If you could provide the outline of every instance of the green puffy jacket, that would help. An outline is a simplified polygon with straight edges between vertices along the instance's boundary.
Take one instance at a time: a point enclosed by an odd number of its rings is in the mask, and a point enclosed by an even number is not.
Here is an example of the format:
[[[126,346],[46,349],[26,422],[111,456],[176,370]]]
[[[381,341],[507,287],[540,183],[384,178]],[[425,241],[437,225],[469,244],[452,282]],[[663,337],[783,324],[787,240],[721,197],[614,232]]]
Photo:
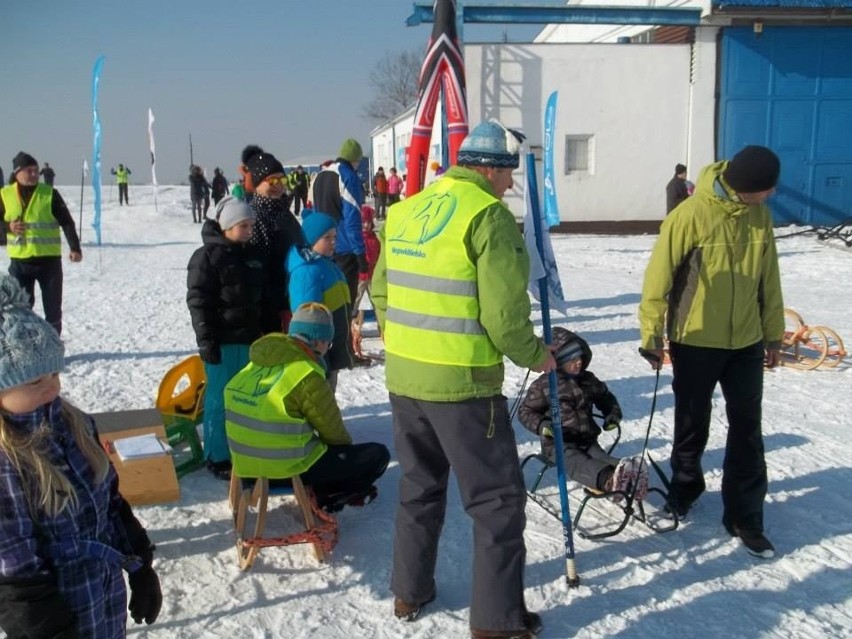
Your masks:
[[[498,350],[519,366],[530,367],[543,363],[547,356],[543,342],[535,336],[530,316],[531,309],[527,289],[530,267],[524,241],[511,212],[501,203],[494,203],[472,222],[465,242],[471,261],[476,265],[481,325]],[[431,364],[386,353],[386,386],[391,393],[427,401],[445,402],[501,395],[504,376],[504,364],[474,367]],[[371,295],[382,331],[387,308],[386,243],[383,228],[379,233],[382,249],[373,275]],[[448,178],[471,182],[493,195],[490,183],[477,172],[458,166],[449,169],[445,174]]]
[[[706,166],[699,176],[695,193],[676,208],[663,222],[645,274],[639,316],[642,347],[649,349],[662,349],[664,334],[673,342],[702,347],[738,349],[763,341],[768,348],[778,348],[784,332],[783,303],[777,254],[771,214],[766,204],[748,205],[741,202],[722,177],[727,160]]]
[[[328,445],[343,445],[352,443],[352,439],[345,426],[333,392],[325,378],[318,374],[308,374],[283,401],[288,414],[295,417],[303,417],[317,432],[321,440]],[[250,352],[251,362],[259,366],[285,366],[289,361],[317,359],[307,346],[298,339],[279,333],[269,333],[252,344]]]

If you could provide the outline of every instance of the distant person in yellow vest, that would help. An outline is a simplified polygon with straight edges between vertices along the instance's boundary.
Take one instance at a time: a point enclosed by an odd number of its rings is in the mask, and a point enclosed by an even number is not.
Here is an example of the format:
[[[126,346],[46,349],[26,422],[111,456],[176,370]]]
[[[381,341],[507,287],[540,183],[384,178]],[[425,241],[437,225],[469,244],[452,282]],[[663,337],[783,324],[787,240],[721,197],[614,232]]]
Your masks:
[[[0,215],[3,221],[8,254],[10,259],[9,274],[15,277],[30,297],[30,304],[33,305],[35,284],[39,284],[45,318],[61,335],[62,321],[63,272],[62,268],[60,227],[64,233],[70,249],[69,258],[71,262],[80,262],[82,258],[80,243],[72,216],[60,194],[51,186],[39,183],[39,163],[29,154],[20,151],[13,159],[13,182],[0,190]]]
[[[376,481],[386,470],[390,457],[388,449],[381,443],[353,444],[326,376],[323,357],[333,341],[334,329],[331,312],[321,303],[305,303],[295,310],[289,328],[290,334],[270,333],[254,342],[249,351],[250,363],[230,380],[225,390],[226,428],[234,474],[242,478],[269,478],[273,484],[299,474],[304,483],[313,489],[320,507],[329,512],[341,510],[345,506],[363,506],[377,496]]]
[[[111,169],[111,174],[116,176],[116,182],[118,186],[119,198],[120,205],[125,204],[129,205],[128,192],[128,177],[132,172],[129,168],[125,168],[123,164],[119,164],[117,169]]]
[[[477,125],[461,144],[456,165],[422,191],[390,207],[380,235],[382,246],[372,282],[372,292],[386,349],[386,384],[390,393],[395,447],[400,469],[399,502],[396,517],[391,588],[395,595],[394,614],[399,619],[414,622],[423,606],[436,598],[435,565],[446,505],[449,470],[454,470],[465,511],[472,519],[474,528],[473,578],[469,620],[472,637],[534,637],[542,625],[538,615],[527,610],[524,601],[525,544],[524,539],[526,494],[506,398],[502,393],[505,356],[521,367],[544,373],[556,368],[554,357],[534,332],[528,295],[529,257],[513,214],[501,200],[513,183],[512,172],[518,167],[521,135],[492,120]]]

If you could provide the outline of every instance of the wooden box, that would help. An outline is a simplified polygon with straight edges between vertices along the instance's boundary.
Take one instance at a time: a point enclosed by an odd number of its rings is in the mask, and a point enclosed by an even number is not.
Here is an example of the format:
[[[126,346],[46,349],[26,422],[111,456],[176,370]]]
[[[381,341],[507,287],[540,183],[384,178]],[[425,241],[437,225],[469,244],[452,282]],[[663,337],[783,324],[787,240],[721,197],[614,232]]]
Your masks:
[[[96,414],[94,416],[99,432],[100,439],[112,462],[119,476],[119,490],[123,497],[132,505],[158,504],[179,501],[180,491],[172,456],[167,455],[123,462],[115,452],[111,442],[117,439],[150,433],[154,433],[161,439],[166,440],[164,427],[160,424],[136,426],[117,430]]]

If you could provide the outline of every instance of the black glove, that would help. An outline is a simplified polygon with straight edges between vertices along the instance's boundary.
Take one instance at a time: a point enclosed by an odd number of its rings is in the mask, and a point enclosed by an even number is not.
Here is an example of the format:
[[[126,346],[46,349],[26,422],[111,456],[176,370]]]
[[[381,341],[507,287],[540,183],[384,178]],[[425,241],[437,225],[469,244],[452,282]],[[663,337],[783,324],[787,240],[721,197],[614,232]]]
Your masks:
[[[365,273],[369,272],[369,265],[366,256],[363,254],[356,255],[358,266],[359,273]]]
[[[138,624],[144,620],[146,624],[150,625],[156,620],[162,605],[162,594],[158,577],[156,573],[150,565],[145,565],[129,575],[129,581],[131,593],[128,609],[134,622]]]
[[[215,365],[221,363],[221,352],[218,344],[211,342],[206,342],[199,346],[199,355],[204,362]]]
[[[622,417],[620,411],[613,411],[605,417],[604,422],[604,431],[610,431],[616,429],[620,425],[621,417]]]

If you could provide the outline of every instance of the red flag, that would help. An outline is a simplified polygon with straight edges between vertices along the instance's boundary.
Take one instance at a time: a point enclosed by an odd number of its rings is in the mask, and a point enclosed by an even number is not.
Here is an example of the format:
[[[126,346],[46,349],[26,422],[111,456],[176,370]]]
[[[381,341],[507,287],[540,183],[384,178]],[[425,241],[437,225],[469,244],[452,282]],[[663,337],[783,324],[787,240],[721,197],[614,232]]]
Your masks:
[[[422,190],[424,184],[431,137],[437,104],[442,88],[445,96],[444,104],[448,127],[448,136],[449,164],[455,164],[459,146],[468,133],[468,122],[464,62],[456,30],[456,0],[435,0],[433,9],[434,25],[419,78],[419,93],[411,141],[407,152],[406,165],[407,177],[405,193],[409,196]]]

